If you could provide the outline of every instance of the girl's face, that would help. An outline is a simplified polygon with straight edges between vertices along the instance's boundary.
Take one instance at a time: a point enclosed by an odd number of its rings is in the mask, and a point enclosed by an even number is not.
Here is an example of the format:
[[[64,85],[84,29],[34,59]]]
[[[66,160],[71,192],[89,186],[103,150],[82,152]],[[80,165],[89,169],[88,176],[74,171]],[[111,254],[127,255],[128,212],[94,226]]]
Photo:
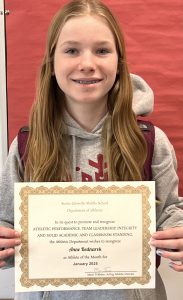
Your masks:
[[[54,71],[58,85],[65,94],[66,98],[66,105],[70,108],[78,106],[79,103],[83,105],[89,103],[102,104],[106,105],[108,92],[112,87],[116,77],[118,62],[118,57],[114,37],[107,24],[99,17],[87,15],[88,16],[74,17],[68,20],[63,27],[60,34],[56,47],[54,59]]]

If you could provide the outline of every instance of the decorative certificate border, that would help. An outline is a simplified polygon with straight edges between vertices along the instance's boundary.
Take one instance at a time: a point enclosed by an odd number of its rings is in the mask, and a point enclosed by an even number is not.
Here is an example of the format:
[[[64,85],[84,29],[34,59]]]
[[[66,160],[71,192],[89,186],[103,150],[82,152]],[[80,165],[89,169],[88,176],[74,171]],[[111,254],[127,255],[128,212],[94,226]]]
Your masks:
[[[34,188],[28,186],[21,188],[20,192],[21,202],[20,210],[21,212],[21,217],[20,224],[22,231],[22,245],[20,249],[20,253],[22,258],[20,266],[22,273],[20,281],[22,286],[28,288],[36,285],[40,287],[44,287],[50,284],[53,286],[58,287],[64,284],[68,286],[72,287],[78,284],[85,286],[92,284],[99,286],[101,286],[107,283],[114,286],[121,283],[128,285],[136,283],[143,285],[149,283],[151,277],[148,270],[149,270],[151,263],[149,257],[151,249],[148,243],[150,238],[150,233],[149,228],[151,221],[149,216],[150,206],[148,199],[151,193],[149,187],[144,185],[139,186],[135,187],[128,185],[121,187],[113,185],[109,187],[104,187],[99,185],[93,188],[87,186],[77,187],[71,186],[64,188],[57,186],[49,188],[41,186]],[[142,253],[142,276],[138,277],[122,277],[78,278],[65,278],[29,279],[29,260],[28,237],[28,228],[29,224],[28,215],[28,200],[30,195],[48,195],[52,193],[53,195],[60,194],[140,194],[142,198],[142,234],[143,238]]]

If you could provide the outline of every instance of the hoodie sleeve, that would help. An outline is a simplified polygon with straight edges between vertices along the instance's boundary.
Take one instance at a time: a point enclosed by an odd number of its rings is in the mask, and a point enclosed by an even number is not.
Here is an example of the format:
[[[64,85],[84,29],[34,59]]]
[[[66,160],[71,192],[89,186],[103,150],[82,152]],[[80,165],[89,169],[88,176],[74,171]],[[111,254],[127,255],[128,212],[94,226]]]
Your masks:
[[[0,226],[3,226],[13,228],[14,226],[14,183],[17,182],[21,182],[22,167],[18,152],[17,142],[17,138],[15,138],[10,147],[9,154],[6,161],[0,177]]]
[[[8,156],[1,174],[0,177],[0,226],[13,228],[14,226],[14,183],[16,182],[20,182],[23,171],[22,166],[18,152],[17,138],[15,138],[10,147]],[[14,256],[12,256],[7,259],[6,260],[7,265],[2,269],[4,269],[15,266],[14,265]]]
[[[167,228],[179,226],[183,226],[183,210],[182,210],[176,206],[181,203],[178,197],[178,177],[176,173],[177,163],[174,150],[172,145],[163,131],[155,126],[155,141],[153,158],[152,165],[152,169],[153,179],[156,183],[156,197],[160,202],[157,206],[157,230],[163,230]]]

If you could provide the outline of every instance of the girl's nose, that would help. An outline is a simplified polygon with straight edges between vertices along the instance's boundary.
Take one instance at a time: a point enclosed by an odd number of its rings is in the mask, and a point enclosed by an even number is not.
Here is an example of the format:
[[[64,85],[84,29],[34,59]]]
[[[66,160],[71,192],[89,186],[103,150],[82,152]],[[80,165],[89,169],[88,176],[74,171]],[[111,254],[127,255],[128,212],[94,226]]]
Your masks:
[[[85,53],[87,54],[83,54],[81,57],[79,65],[79,70],[82,72],[93,72],[95,69],[95,64],[93,55],[90,53]]]

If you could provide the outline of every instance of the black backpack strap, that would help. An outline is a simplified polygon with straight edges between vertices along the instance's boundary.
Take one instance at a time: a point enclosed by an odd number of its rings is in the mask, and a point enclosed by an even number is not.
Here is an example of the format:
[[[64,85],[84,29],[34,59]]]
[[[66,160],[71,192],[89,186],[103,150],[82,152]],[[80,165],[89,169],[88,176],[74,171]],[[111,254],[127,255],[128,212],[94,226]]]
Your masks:
[[[138,120],[138,124],[144,135],[145,139],[147,143],[147,147],[148,151],[146,161],[144,167],[144,180],[152,180],[152,169],[151,169],[153,154],[154,150],[155,132],[154,126],[151,122],[142,120]]]
[[[29,129],[26,125],[25,127],[20,128],[20,130],[19,130],[17,138],[18,138],[18,150],[20,158],[24,165],[25,159],[25,153],[28,137],[29,133]]]

